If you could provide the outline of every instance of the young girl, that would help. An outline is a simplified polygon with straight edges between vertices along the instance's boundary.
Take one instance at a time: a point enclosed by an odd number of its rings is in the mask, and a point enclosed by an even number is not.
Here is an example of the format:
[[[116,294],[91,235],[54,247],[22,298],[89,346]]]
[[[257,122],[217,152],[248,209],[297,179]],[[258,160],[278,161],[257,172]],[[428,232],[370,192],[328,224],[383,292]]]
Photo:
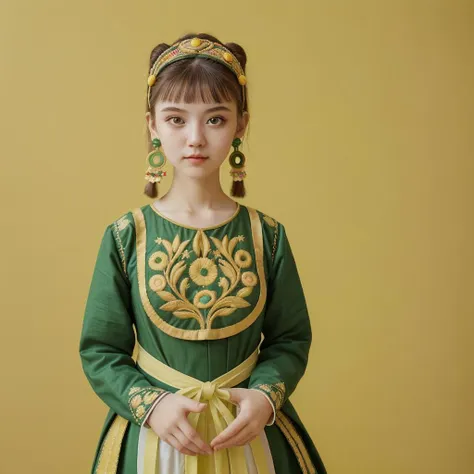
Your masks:
[[[97,395],[110,407],[99,441],[92,473],[159,474],[261,474],[326,473],[314,444],[289,399],[306,369],[311,341],[311,329],[304,294],[284,226],[261,211],[242,205],[227,196],[220,185],[219,171],[231,148],[232,197],[244,197],[245,157],[239,148],[249,120],[245,70],[246,54],[237,43],[223,44],[208,34],[190,34],[169,45],[161,43],[152,51],[148,81],[146,118],[150,135],[146,195],[157,198],[157,183],[167,178],[162,169],[167,159],[174,168],[174,179],[168,194],[150,204],[132,210],[107,226],[101,243],[89,293],[80,342],[80,353],[85,374]],[[137,361],[133,358],[136,327]]]

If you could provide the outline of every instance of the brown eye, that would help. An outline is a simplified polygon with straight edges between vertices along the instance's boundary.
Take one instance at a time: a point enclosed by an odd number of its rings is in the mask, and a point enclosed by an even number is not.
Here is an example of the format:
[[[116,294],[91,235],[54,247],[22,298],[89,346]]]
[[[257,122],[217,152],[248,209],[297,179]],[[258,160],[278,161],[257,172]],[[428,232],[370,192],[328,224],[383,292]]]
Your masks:
[[[171,118],[167,119],[167,122],[172,121],[170,122],[176,125],[178,125],[182,123],[178,123],[173,119],[182,120],[180,117],[175,116],[173,117],[169,117]]]
[[[212,123],[213,125],[217,125],[225,123],[225,119],[222,117],[213,117],[208,120],[210,121],[217,120],[221,121],[217,123]]]

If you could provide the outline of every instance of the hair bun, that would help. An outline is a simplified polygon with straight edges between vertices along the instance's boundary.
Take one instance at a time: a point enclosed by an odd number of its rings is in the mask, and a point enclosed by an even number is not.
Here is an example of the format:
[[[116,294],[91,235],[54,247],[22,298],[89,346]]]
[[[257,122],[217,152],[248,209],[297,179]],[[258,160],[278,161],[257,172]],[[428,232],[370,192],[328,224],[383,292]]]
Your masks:
[[[247,63],[247,57],[245,51],[239,44],[230,42],[232,43],[225,43],[224,46],[231,51],[238,60],[245,72],[246,61]]]
[[[157,58],[165,51],[171,46],[166,43],[161,43],[155,47],[152,51],[150,55],[150,62],[149,69],[151,69]]]

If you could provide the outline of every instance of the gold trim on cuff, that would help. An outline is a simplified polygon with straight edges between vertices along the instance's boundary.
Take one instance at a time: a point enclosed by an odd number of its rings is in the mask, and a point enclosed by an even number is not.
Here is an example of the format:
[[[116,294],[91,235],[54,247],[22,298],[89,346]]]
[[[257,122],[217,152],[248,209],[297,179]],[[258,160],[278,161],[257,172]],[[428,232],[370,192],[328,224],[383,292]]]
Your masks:
[[[149,386],[151,387],[132,387],[129,391],[129,396],[128,405],[135,421],[140,425],[142,424],[144,419],[156,400],[165,390],[155,387]]]
[[[172,392],[165,392],[158,396],[158,397],[153,403],[152,405],[147,412],[142,422],[141,426],[147,428],[151,426],[148,424],[148,420],[151,414],[151,413],[158,403],[164,398]]]
[[[272,401],[272,403],[277,411],[280,410],[285,400],[285,396],[286,390],[284,382],[278,382],[273,384],[259,384],[252,387],[251,388],[257,389],[261,391],[267,395]]]

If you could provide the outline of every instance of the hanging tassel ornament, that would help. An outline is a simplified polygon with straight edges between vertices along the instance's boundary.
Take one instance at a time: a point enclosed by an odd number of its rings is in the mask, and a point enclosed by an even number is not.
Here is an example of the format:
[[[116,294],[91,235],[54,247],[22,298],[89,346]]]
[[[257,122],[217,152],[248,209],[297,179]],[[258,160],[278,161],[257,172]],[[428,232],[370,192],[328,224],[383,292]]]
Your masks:
[[[152,198],[158,197],[157,183],[161,182],[162,177],[166,176],[166,172],[162,170],[166,163],[166,158],[162,150],[160,150],[161,142],[158,138],[155,138],[151,141],[154,148],[148,155],[147,160],[148,168],[145,175],[145,178],[148,182],[145,187],[145,194]]]
[[[231,191],[231,195],[235,197],[244,197],[246,193],[245,190],[244,180],[246,176],[245,168],[245,155],[240,151],[238,149],[242,142],[240,138],[235,138],[232,143],[234,150],[230,155],[229,160],[231,167],[230,175],[232,176],[233,180]]]

